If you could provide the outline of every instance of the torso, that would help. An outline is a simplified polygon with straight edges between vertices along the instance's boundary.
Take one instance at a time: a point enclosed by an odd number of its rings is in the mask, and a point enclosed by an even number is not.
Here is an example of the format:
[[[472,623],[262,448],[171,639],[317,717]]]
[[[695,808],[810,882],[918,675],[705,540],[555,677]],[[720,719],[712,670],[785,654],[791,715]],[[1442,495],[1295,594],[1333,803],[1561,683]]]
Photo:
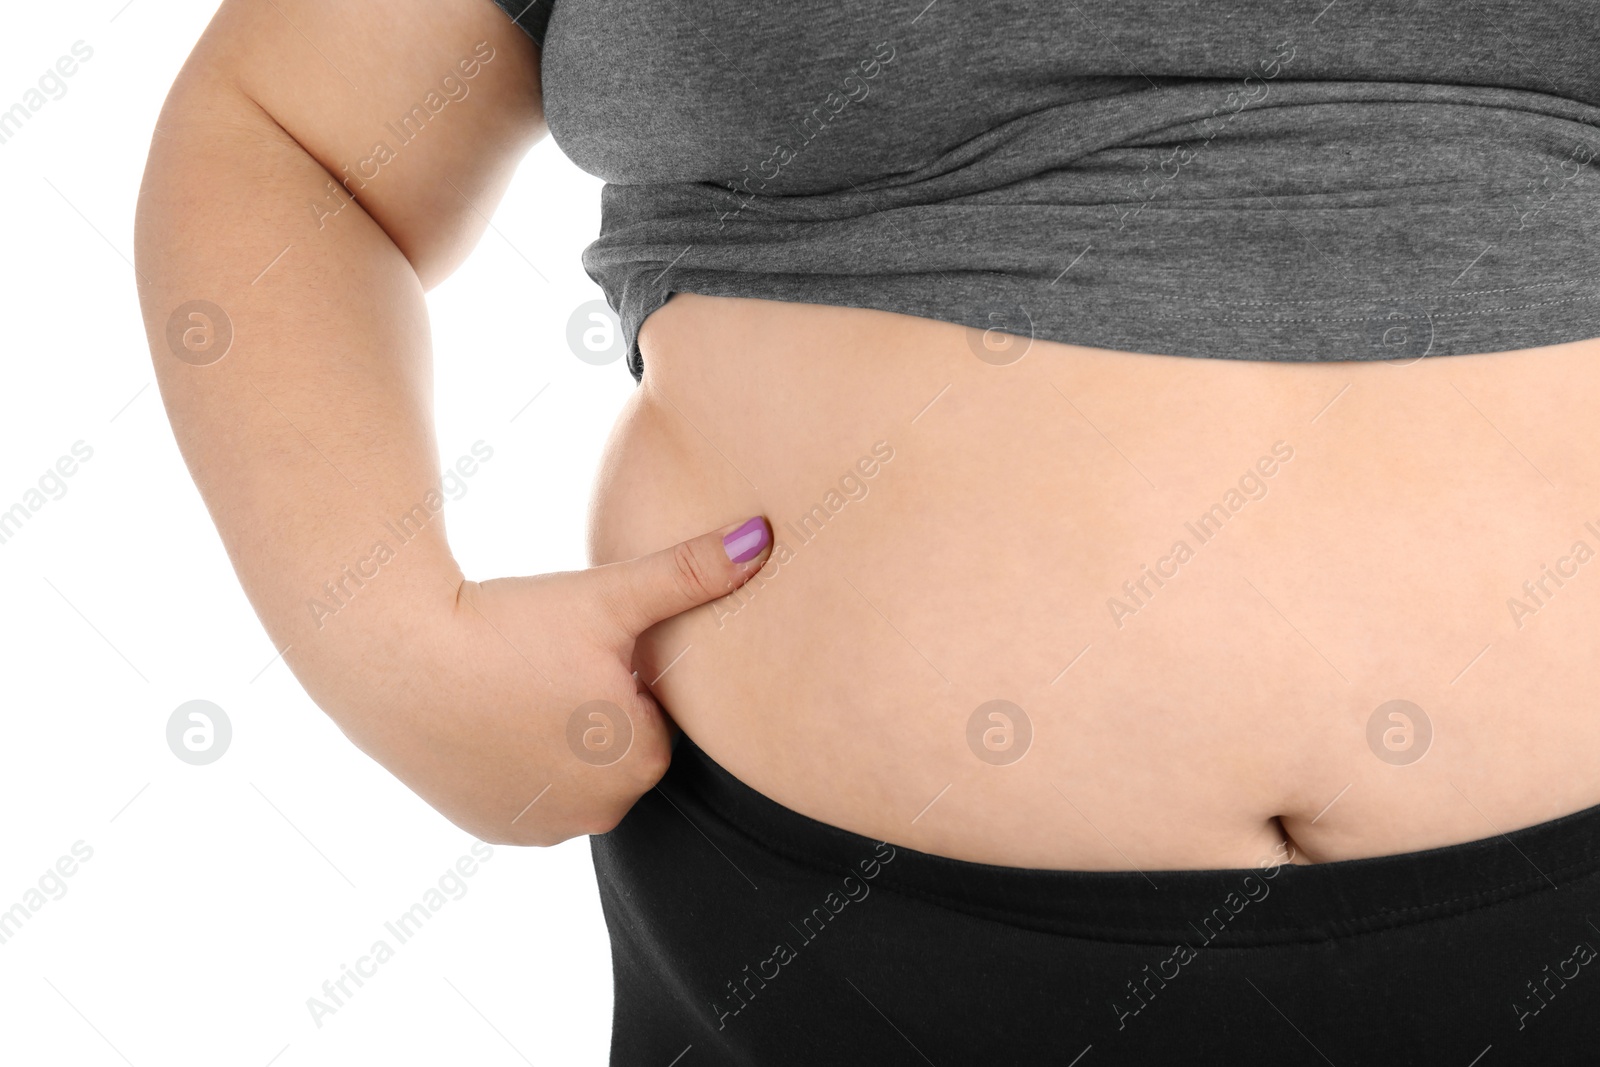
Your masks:
[[[1295,863],[1397,853],[1485,837],[1600,803],[1600,718],[1593,711],[1600,569],[1600,451],[1590,447],[1600,395],[1600,339],[1518,352],[1388,362],[1292,363],[1138,355],[1033,340],[1020,360],[1003,367],[975,356],[971,329],[877,311],[678,294],[648,319],[640,335],[646,375],[613,431],[590,519],[591,562],[626,559],[759,512],[771,519],[781,549],[744,592],[664,622],[641,636],[636,663],[678,725],[720,764],[771,799],[826,823],[925,852],[1002,865],[1088,869],[1247,867],[1290,849]],[[1032,725],[1031,743],[992,718],[968,741],[973,712],[994,699],[1019,705]],[[1432,727],[1386,719],[1369,744],[1369,719],[1389,700],[1412,701]]]

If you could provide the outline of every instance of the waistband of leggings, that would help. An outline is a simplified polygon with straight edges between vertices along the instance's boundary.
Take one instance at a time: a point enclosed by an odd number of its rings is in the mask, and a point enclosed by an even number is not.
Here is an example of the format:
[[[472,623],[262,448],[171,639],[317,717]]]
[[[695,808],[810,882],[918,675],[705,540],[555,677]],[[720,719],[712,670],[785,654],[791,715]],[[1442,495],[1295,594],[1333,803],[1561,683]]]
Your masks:
[[[1011,926],[1086,939],[1163,945],[1200,938],[1210,945],[1248,946],[1349,937],[1439,919],[1570,886],[1600,870],[1600,805],[1508,833],[1422,851],[1317,864],[1207,870],[1089,871],[1007,867],[941,857],[893,844],[891,854],[874,840],[795,812],[742,783],[683,734],[675,748],[667,779],[755,847],[816,871],[862,878],[871,869],[873,887]]]

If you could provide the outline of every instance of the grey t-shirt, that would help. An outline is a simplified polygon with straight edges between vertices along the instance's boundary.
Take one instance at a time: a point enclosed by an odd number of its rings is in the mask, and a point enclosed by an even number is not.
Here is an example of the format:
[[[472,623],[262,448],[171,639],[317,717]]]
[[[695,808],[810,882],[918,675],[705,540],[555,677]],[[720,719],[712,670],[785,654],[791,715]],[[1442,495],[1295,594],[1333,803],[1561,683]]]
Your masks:
[[[581,260],[622,320],[632,374],[642,376],[638,326],[675,291],[875,308],[1093,347],[1194,357],[1314,361],[1392,359],[1511,350],[1600,337],[1600,4],[1592,0],[1224,0],[1059,0],[857,0],[853,3],[720,5],[682,0],[497,0],[542,46],[542,91],[553,140],[578,166],[605,180],[601,232]]]

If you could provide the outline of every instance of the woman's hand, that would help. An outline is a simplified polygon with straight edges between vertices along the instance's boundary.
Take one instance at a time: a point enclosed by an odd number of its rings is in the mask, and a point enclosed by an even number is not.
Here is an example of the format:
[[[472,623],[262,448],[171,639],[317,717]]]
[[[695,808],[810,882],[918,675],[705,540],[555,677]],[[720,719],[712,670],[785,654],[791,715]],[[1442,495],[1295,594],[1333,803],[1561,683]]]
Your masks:
[[[341,725],[350,738],[457,825],[488,843],[549,845],[580,834],[608,832],[666,771],[676,727],[633,670],[637,636],[656,623],[730,593],[764,564],[771,550],[771,531],[759,517],[636,559],[583,570],[461,584],[455,616],[417,683],[415,705]]]
[[[482,234],[522,155],[545,134],[538,47],[514,21],[488,0],[225,0],[174,83],[156,127],[136,215],[135,258],[150,354],[176,440],[266,634],[308,694],[355,742],[459,826],[493,843],[546,844],[612,827],[668,766],[671,724],[631,672],[635,637],[655,622],[728,593],[760,565],[766,548],[736,566],[715,534],[642,558],[586,571],[466,583],[446,539],[439,448],[432,418],[433,362],[424,292],[449,275]],[[463,91],[377,172],[372,169],[373,136],[446,76]],[[318,42],[339,42],[352,79],[332,68]]]

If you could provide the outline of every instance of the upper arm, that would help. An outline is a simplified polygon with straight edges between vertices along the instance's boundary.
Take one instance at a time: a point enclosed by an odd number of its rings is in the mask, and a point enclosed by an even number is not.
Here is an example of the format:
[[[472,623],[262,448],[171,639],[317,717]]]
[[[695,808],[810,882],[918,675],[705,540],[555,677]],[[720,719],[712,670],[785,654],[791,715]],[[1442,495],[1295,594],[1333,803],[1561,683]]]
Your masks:
[[[545,134],[537,46],[493,0],[225,0],[180,74],[168,106],[180,106],[185,95],[231,86],[256,104],[352,195],[411,263],[426,288],[444,279],[476,244],[524,153]]]

